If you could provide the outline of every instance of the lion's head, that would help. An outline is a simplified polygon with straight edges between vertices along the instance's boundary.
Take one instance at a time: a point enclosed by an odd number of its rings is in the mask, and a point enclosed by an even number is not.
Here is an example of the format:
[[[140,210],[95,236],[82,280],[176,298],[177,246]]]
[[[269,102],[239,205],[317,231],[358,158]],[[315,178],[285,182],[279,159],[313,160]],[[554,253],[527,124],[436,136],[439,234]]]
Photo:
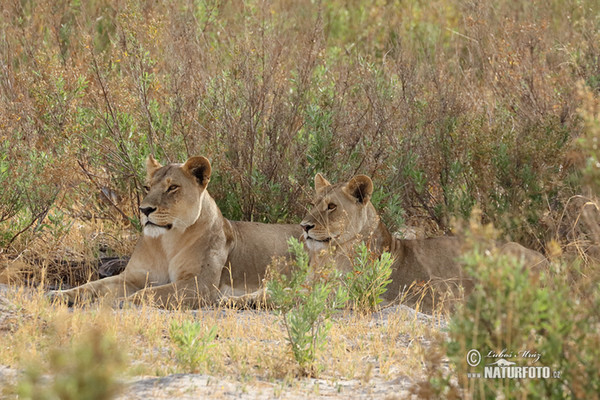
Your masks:
[[[163,166],[150,155],[146,164],[147,174],[145,187],[147,194],[140,206],[142,227],[145,235],[149,237],[157,237],[172,229],[182,231],[194,224],[200,215],[202,208],[202,200],[211,175],[211,169],[210,162],[204,157],[192,157],[183,164],[171,164]]]
[[[372,230],[373,224],[379,222],[370,200],[373,190],[373,184],[370,178],[364,175],[357,175],[347,182],[332,185],[320,174],[316,174],[315,179],[315,197],[312,208],[305,217],[301,223],[308,248],[313,251],[324,249],[330,244],[343,244],[359,237],[366,228]]]

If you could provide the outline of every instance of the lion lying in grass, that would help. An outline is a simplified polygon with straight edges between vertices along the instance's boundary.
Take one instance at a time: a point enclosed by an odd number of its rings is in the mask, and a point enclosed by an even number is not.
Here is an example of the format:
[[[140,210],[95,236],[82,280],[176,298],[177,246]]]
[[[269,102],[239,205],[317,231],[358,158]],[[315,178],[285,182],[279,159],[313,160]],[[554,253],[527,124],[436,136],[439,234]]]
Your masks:
[[[287,255],[287,239],[292,236],[301,237],[300,225],[267,224],[231,221],[223,217],[217,205],[207,190],[211,172],[211,165],[205,157],[192,157],[183,164],[170,164],[163,167],[151,155],[147,161],[147,194],[140,207],[143,235],[139,240],[128,264],[123,272],[119,275],[91,282],[72,289],[50,292],[50,297],[64,300],[70,303],[97,297],[126,298],[135,302],[148,298],[161,307],[197,307],[203,304],[211,304],[258,290],[272,257]]]
[[[350,181],[331,185],[320,173],[315,178],[315,196],[312,208],[301,223],[312,265],[320,265],[333,262],[340,269],[346,272],[351,270],[355,255],[355,246],[363,240],[377,257],[384,251],[390,252],[395,261],[392,266],[392,281],[383,297],[390,302],[400,297],[411,305],[420,305],[421,309],[429,311],[450,291],[456,294],[458,286],[463,286],[468,293],[473,284],[464,274],[457,260],[460,255],[461,244],[459,239],[452,237],[445,237],[416,240],[404,240],[393,237],[380,219],[370,200],[373,190],[373,184],[370,178],[364,175],[355,176]],[[523,258],[525,265],[532,266],[548,263],[541,254],[512,242],[502,246],[501,252]]]

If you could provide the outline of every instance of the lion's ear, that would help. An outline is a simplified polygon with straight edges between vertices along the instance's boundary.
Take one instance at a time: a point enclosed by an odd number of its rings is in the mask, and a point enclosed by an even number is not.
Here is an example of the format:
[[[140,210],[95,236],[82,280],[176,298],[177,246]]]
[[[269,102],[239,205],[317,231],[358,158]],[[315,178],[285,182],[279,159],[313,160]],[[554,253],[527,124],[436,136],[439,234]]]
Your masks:
[[[211,171],[211,166],[209,161],[206,157],[198,156],[196,157],[192,157],[186,161],[184,165],[182,166],[182,170],[187,173],[194,177],[201,186],[206,187],[210,179]]]
[[[331,185],[329,181],[326,180],[321,173],[317,173],[314,178],[315,190],[318,193],[322,192],[325,188]]]
[[[356,199],[359,203],[365,204],[369,201],[373,192],[373,185],[372,181],[368,176],[364,175],[357,175],[350,180],[344,188],[344,191],[349,195]]]
[[[157,161],[155,159],[151,153],[147,158],[146,163],[146,168],[147,178],[151,178],[158,169],[162,168],[162,165]]]

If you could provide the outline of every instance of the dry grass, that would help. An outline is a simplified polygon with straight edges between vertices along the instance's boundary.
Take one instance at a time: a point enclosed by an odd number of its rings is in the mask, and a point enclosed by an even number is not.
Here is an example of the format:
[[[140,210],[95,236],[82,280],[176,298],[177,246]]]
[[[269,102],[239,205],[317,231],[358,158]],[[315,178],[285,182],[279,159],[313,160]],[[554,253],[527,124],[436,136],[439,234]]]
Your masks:
[[[210,350],[209,363],[200,371],[216,377],[251,384],[257,381],[283,382],[287,385],[298,385],[298,370],[284,336],[284,331],[277,316],[267,311],[243,311],[219,308],[196,311],[188,310],[165,311],[144,305],[120,310],[98,304],[74,309],[49,304],[42,291],[20,290],[10,297],[11,317],[1,322],[0,335],[1,341],[12,345],[0,347],[0,364],[19,369],[32,364],[45,365],[52,349],[67,349],[94,329],[116,340],[114,351],[121,352],[126,361],[125,376],[160,376],[188,372],[184,365],[178,365],[174,357],[175,346],[169,336],[169,327],[172,322],[188,319],[196,321],[207,327],[217,326],[216,346]],[[400,376],[416,381],[421,377],[424,354],[436,329],[402,310],[388,311],[388,318],[376,320],[373,316],[346,312],[336,318],[319,361],[325,367],[319,378],[332,382],[356,380],[367,383],[373,379],[388,381]]]
[[[178,1],[174,3],[101,0],[81,2],[8,0],[1,4],[0,25],[4,33],[0,54],[0,185],[14,189],[0,194],[0,248],[13,257],[28,249],[32,240],[48,231],[55,237],[81,219],[137,222],[144,158],[151,152],[162,161],[179,161],[193,155],[207,155],[215,167],[210,189],[228,218],[270,222],[298,220],[305,211],[309,182],[317,171],[337,181],[359,172],[372,176],[379,191],[373,196],[387,224],[396,229],[406,220],[427,230],[428,234],[448,231],[451,217],[467,217],[476,203],[483,209],[482,217],[516,239],[540,250],[553,232],[541,222],[545,213],[560,213],[565,201],[580,188],[576,163],[583,158],[573,144],[585,129],[578,116],[577,82],[582,81],[595,94],[599,88],[597,1],[552,0],[548,5],[444,0],[411,3],[334,0],[326,1]]]

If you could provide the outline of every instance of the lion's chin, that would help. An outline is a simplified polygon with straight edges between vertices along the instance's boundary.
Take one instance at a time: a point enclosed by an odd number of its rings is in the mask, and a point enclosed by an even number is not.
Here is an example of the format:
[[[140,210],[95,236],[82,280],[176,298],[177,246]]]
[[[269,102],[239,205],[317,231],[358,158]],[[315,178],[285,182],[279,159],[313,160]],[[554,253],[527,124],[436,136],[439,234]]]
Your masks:
[[[327,249],[329,245],[329,240],[324,241],[320,240],[316,240],[312,238],[308,237],[307,237],[305,242],[308,249],[313,252],[319,252],[319,251]]]
[[[167,232],[170,228],[151,224],[146,224],[144,227],[143,232],[145,236],[152,238],[156,238]]]

